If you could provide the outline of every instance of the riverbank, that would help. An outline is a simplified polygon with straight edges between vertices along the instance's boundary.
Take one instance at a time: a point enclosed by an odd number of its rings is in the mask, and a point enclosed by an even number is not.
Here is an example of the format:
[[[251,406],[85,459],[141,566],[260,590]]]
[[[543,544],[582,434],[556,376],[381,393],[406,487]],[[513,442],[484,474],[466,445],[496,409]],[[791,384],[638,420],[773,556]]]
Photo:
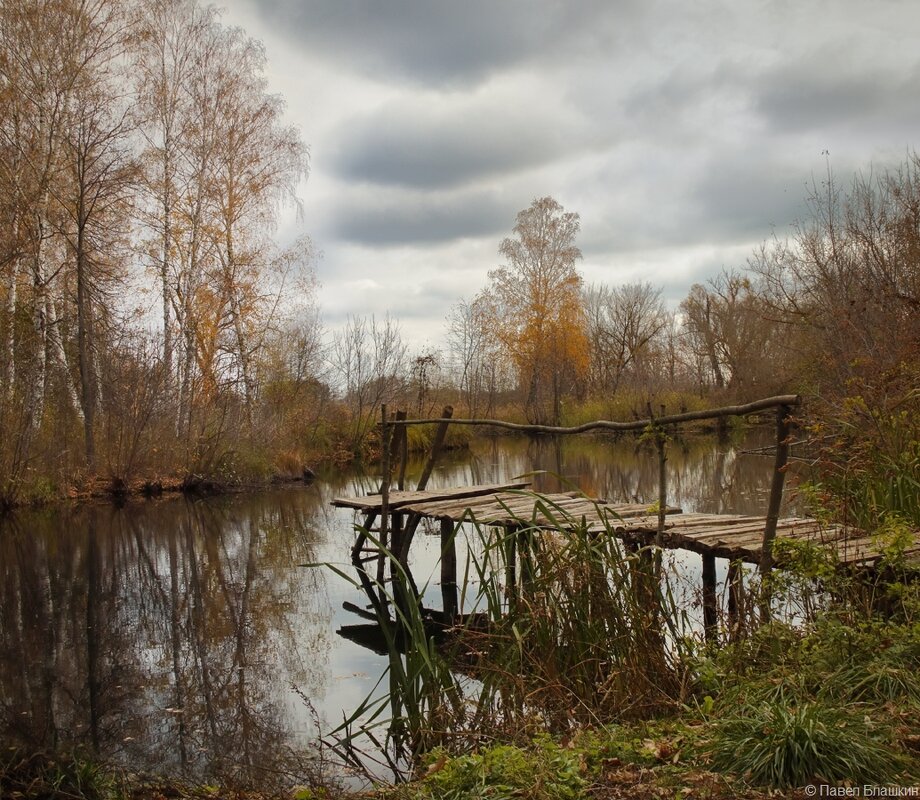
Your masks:
[[[133,776],[111,767],[73,767],[80,774],[102,770],[121,794],[83,793],[88,797],[295,797],[291,782],[310,784],[312,797],[348,797],[326,770],[322,781],[306,782],[309,771],[290,770],[279,760],[304,743],[287,736],[312,724],[286,687],[294,683],[315,703],[354,685],[345,703],[320,708],[324,734],[372,688],[379,664],[329,632],[354,620],[338,601],[362,604],[361,596],[334,582],[334,573],[291,569],[291,565],[341,560],[351,540],[352,520],[325,511],[330,496],[373,490],[379,476],[371,469],[342,475],[311,490],[242,495],[200,503],[131,503],[119,510],[92,505],[21,516],[3,540],[0,615],[5,650],[0,666],[7,732],[36,753],[53,745],[89,747],[95,729],[103,756],[136,769],[184,772],[208,781],[207,786]],[[915,759],[920,636],[913,627],[920,605],[906,586],[898,619],[885,618],[851,603],[845,616],[810,618],[800,630],[771,625],[723,654],[699,646],[675,667],[674,699],[647,720],[626,720],[615,697],[591,713],[570,699],[579,686],[636,691],[633,680],[612,681],[632,663],[615,664],[603,649],[566,661],[551,660],[546,637],[534,641],[534,624],[565,617],[546,613],[512,621],[491,640],[499,674],[544,681],[540,694],[529,683],[509,687],[508,697],[530,697],[522,713],[484,719],[462,738],[436,720],[451,754],[436,750],[423,757],[418,772],[429,776],[410,785],[377,789],[377,797],[398,800],[475,797],[601,797],[703,797],[755,796],[755,780],[714,765],[710,746],[718,732],[738,755],[745,731],[717,725],[760,708],[816,709],[804,722],[883,744],[883,752]],[[649,445],[587,438],[562,442],[502,437],[476,441],[474,454],[448,454],[437,476],[442,485],[500,480],[532,470],[541,491],[554,491],[558,475],[610,497],[613,493],[654,497],[658,471]],[[721,446],[714,437],[674,442],[668,462],[676,499],[699,510],[760,512],[771,460],[748,455],[761,441],[757,431],[743,441]],[[798,587],[782,585],[814,611],[824,567],[803,553]],[[597,637],[577,640],[610,649],[621,639],[610,631],[615,614],[604,614]],[[593,662],[611,682],[562,683]],[[525,712],[544,697],[548,702],[544,727]],[[414,561],[420,578],[430,573],[424,544]],[[832,752],[856,753],[851,741],[837,741]],[[245,694],[239,694],[239,664],[246,664]],[[629,676],[649,675],[646,658]],[[581,794],[565,794],[570,777]],[[623,658],[640,652],[627,641]],[[560,648],[553,658],[564,659],[573,648]],[[204,695],[206,687],[227,687],[216,694]],[[507,668],[511,655],[525,668]],[[778,796],[802,796],[784,788]]]
[[[354,464],[376,464],[380,457],[379,435],[368,438],[357,452],[336,444],[321,448],[315,446],[277,450],[247,446],[227,449],[206,464],[198,463],[191,468],[170,468],[140,469],[125,477],[115,474],[85,474],[81,471],[71,475],[44,473],[31,468],[18,479],[18,485],[4,497],[0,494],[0,513],[14,509],[39,508],[63,502],[109,501],[118,503],[130,499],[149,499],[174,495],[204,496],[258,491],[286,485],[308,485],[323,473],[342,469]],[[434,432],[425,427],[413,428],[407,441],[410,455],[419,458],[430,449]],[[446,452],[467,449],[474,438],[472,430],[456,427],[449,430],[441,449]],[[161,452],[157,454],[157,465],[170,464],[180,459]]]
[[[576,800],[583,798],[643,800],[650,798],[704,798],[714,800],[814,797],[821,788],[843,792],[868,786],[878,790],[908,790],[920,784],[920,737],[915,679],[910,680],[907,694],[899,697],[887,686],[888,697],[864,698],[848,715],[842,698],[839,708],[818,705],[818,719],[800,723],[778,720],[756,732],[757,714],[742,737],[734,727],[757,701],[749,697],[746,710],[730,712],[724,697],[715,701],[710,694],[668,715],[646,721],[575,728],[563,736],[522,732],[516,739],[453,755],[436,750],[426,756],[413,781],[349,791],[331,773],[289,788],[191,783],[156,776],[135,774],[79,756],[67,757],[9,751],[0,763],[0,796],[60,800],[394,800],[518,800]],[[776,668],[764,676],[745,675],[729,693],[736,702],[740,693],[763,698],[765,686],[780,687]],[[917,647],[919,629],[899,626],[864,639],[859,644],[875,645],[892,633],[907,634],[908,647]],[[789,644],[790,629],[761,636],[761,646]],[[830,640],[820,634],[805,646],[824,656]],[[895,658],[887,665],[896,672],[906,664],[895,667]],[[730,746],[734,762],[729,764],[725,756]],[[764,757],[761,764],[751,758],[753,752]],[[715,659],[727,666],[725,657]]]

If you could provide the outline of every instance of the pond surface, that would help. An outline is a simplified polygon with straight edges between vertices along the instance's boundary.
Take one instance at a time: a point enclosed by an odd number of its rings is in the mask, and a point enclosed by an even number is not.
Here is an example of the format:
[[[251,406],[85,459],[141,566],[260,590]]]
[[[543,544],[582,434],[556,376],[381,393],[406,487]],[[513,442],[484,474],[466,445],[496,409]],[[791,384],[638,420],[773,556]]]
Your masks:
[[[376,491],[378,477],[355,472],[326,475],[311,486],[224,497],[133,502],[123,507],[92,505],[19,513],[0,521],[0,741],[46,750],[82,748],[132,768],[201,779],[216,778],[266,783],[296,781],[308,773],[312,742],[335,726],[375,688],[387,660],[335,634],[339,626],[361,621],[342,607],[344,601],[365,605],[366,598],[331,570],[300,566],[316,562],[347,562],[355,520],[353,512],[329,506],[333,496]],[[584,437],[559,440],[478,439],[469,452],[449,454],[434,474],[428,488],[499,482],[536,470],[535,489],[551,491],[575,487],[602,498],[653,502],[657,497],[657,464],[653,451],[630,440],[613,443]],[[669,501],[688,511],[764,513],[773,456],[747,452],[771,443],[772,430],[751,430],[742,439],[689,438],[671,443],[668,463]],[[437,573],[438,539],[417,535],[409,562],[420,586]],[[688,553],[676,562],[692,585],[699,572],[699,558]],[[437,605],[436,578],[431,578],[432,605]]]

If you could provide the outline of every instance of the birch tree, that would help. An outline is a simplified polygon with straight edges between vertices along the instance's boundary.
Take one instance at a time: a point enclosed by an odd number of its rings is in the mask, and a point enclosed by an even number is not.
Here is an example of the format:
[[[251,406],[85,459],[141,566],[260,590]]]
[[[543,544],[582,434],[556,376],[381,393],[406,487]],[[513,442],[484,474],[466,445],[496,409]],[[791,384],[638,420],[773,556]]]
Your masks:
[[[175,342],[174,307],[177,303],[177,288],[180,272],[177,241],[182,229],[179,220],[179,201],[186,181],[196,173],[189,169],[194,162],[187,137],[193,132],[193,119],[197,112],[190,87],[194,79],[199,49],[208,30],[215,22],[214,8],[201,9],[193,0],[155,0],[144,7],[133,63],[137,81],[137,113],[145,143],[144,158],[144,185],[147,198],[144,219],[152,235],[148,243],[148,254],[156,272],[161,301],[162,329],[162,361],[168,384],[173,380]]]
[[[493,323],[498,339],[509,354],[518,374],[519,385],[525,396],[525,410],[530,421],[559,423],[562,395],[587,368],[587,344],[581,294],[582,279],[575,266],[582,253],[574,242],[580,227],[579,214],[564,211],[563,207],[550,196],[532,201],[531,206],[518,214],[512,237],[504,239],[498,249],[508,264],[489,273],[490,284],[487,291],[496,313]]]

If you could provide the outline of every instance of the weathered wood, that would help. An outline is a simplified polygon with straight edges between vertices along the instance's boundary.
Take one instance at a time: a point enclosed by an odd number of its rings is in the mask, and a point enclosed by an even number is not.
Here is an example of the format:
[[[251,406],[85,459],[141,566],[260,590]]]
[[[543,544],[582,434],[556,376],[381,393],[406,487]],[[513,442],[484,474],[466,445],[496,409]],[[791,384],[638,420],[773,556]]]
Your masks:
[[[400,426],[395,428],[398,445],[397,450],[399,457],[399,467],[397,479],[397,489],[402,492],[405,487],[405,477],[408,459],[408,440],[407,433],[408,429],[404,426]],[[407,410],[401,409],[396,412],[395,422],[407,419]]]
[[[788,462],[789,444],[791,436],[790,416],[791,410],[789,404],[783,404],[778,407],[776,414],[776,427],[777,445],[764,531],[760,569],[761,575],[769,572],[773,565],[772,546],[776,536],[777,525],[782,498],[786,471]]]
[[[438,424],[432,444],[430,453],[417,486],[418,491],[424,490],[432,473],[435,464],[446,436],[446,434],[453,412],[453,407],[448,405],[443,408],[442,413],[442,417],[438,420]],[[401,423],[406,424],[407,420]]]
[[[393,492],[390,496],[390,508],[417,518],[450,519],[453,525],[468,521],[509,530],[523,528],[529,530],[586,529],[589,535],[613,535],[633,547],[653,545],[658,535],[658,519],[645,504],[613,504],[582,497],[572,492],[545,495],[509,490],[507,485],[463,487],[435,492]],[[760,565],[766,517],[681,513],[679,509],[669,508],[662,542],[662,547],[687,550],[707,556]],[[817,547],[829,549],[836,557],[841,567],[854,566],[869,568],[883,556],[873,538],[862,531],[840,525],[824,525],[814,519],[792,518],[777,519],[776,538],[805,542]],[[380,507],[379,497],[337,498],[335,505],[360,508],[370,511],[365,524],[371,523]],[[906,556],[920,565],[920,534],[915,532],[915,544],[907,549]],[[540,510],[541,505],[552,513],[549,517]]]
[[[513,601],[516,596],[517,588],[517,535],[518,531],[516,527],[512,525],[507,528],[504,542],[505,550],[506,572],[506,591],[509,601]]]
[[[728,635],[729,641],[735,641],[739,637],[742,616],[743,590],[743,569],[738,561],[733,560],[729,564],[727,576],[728,592]]]
[[[390,439],[393,428],[388,425],[386,404],[381,404],[381,420],[382,480],[380,494],[381,498],[380,509],[380,540],[383,547],[388,547],[388,527],[390,523],[389,514],[390,464]]]
[[[702,602],[706,643],[717,644],[718,634],[718,608],[716,588],[716,578],[715,557],[708,553],[702,555]]]
[[[440,533],[441,545],[441,585],[444,615],[449,625],[455,617],[458,611],[457,584],[457,562],[455,537],[456,531],[453,521],[448,517],[443,517],[441,521]]]
[[[529,433],[574,434],[597,430],[608,430],[618,432],[628,432],[643,431],[652,423],[668,425],[734,416],[743,416],[782,406],[798,406],[802,399],[797,395],[781,395],[745,404],[664,416],[658,418],[620,422],[604,420],[594,421],[577,426],[568,427],[512,423],[500,420],[482,419],[453,419],[449,417],[407,420],[393,423],[399,425],[413,425],[449,422],[456,425],[482,425]]]
[[[531,484],[527,481],[509,483],[448,488],[432,492],[416,491],[389,492],[389,506],[391,510],[400,509],[418,503],[455,499],[469,498],[505,491],[526,488]],[[332,500],[331,505],[338,507],[351,508],[359,510],[379,512],[381,505],[380,493],[355,497],[339,497]]]
[[[667,508],[667,477],[666,464],[667,460],[666,447],[666,440],[663,431],[656,432],[656,448],[658,453],[659,471],[659,485],[658,508],[656,531],[656,546],[662,546],[665,527]]]
[[[357,536],[351,552],[352,561],[355,562],[359,559],[364,546],[367,540],[367,533],[371,528],[378,512],[375,509],[366,513],[360,532]]]

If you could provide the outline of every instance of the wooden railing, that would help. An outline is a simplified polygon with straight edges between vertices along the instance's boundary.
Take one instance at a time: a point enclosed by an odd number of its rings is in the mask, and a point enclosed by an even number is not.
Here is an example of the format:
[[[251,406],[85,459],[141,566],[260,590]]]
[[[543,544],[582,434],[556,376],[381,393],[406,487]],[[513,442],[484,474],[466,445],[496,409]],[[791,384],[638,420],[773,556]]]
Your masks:
[[[404,411],[399,411],[394,419],[389,419],[385,405],[381,409],[381,428],[383,447],[383,469],[381,523],[386,537],[387,502],[391,477],[391,453],[400,455],[398,488],[403,489],[407,452],[405,431],[408,426],[431,424],[438,425],[432,449],[416,489],[424,490],[450,424],[491,427],[525,433],[561,435],[570,435],[596,431],[627,432],[648,431],[653,432],[659,459],[659,506],[663,512],[667,503],[665,430],[690,422],[745,416],[772,409],[776,410],[776,439],[775,458],[768,501],[759,569],[761,574],[767,574],[773,567],[773,549],[784,488],[791,435],[791,413],[802,404],[800,395],[778,395],[744,404],[655,416],[649,405],[647,418],[628,421],[596,420],[572,427],[517,423],[492,419],[454,419],[452,406],[445,406],[441,418],[407,419]],[[704,564],[704,579],[710,577],[710,592],[715,592],[714,564]],[[660,513],[659,538],[663,533],[665,513]],[[407,543],[411,538],[411,530],[406,532],[400,544]],[[768,603],[761,610],[764,617],[769,615]]]

